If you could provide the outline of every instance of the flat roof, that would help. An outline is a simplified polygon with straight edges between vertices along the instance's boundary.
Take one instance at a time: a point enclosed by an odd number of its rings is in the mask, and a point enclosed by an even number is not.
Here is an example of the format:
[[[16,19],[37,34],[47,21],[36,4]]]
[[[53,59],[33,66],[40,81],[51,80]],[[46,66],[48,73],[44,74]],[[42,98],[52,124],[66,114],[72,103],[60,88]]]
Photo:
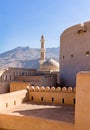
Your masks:
[[[57,105],[43,104],[37,103],[25,102],[25,103],[15,106],[1,110],[0,111],[1,114],[15,115],[20,116],[30,116],[42,118],[52,120],[58,121],[62,121],[70,123],[74,123],[74,122],[75,106],[73,105]]]

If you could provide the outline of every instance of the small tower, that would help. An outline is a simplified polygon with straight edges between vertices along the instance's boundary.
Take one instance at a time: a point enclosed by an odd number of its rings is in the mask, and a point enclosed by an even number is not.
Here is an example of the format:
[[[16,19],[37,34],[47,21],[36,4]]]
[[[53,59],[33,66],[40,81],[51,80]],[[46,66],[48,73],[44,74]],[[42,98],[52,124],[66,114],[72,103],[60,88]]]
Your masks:
[[[40,62],[39,60],[40,66],[41,69],[41,65],[45,62],[45,51],[46,53],[45,44],[45,40],[43,34],[41,37],[41,41],[40,39],[41,43],[40,56]]]

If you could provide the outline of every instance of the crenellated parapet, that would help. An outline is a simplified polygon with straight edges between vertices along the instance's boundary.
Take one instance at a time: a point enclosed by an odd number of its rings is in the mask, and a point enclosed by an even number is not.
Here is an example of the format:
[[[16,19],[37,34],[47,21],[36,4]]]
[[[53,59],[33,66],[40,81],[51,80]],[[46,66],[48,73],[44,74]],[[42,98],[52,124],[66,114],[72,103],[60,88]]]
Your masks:
[[[32,102],[47,103],[53,104],[51,103],[58,104],[75,104],[75,88],[70,87],[66,88],[67,87],[60,88],[62,87],[56,87],[56,88],[53,86],[49,87],[51,86],[45,86],[47,87],[41,86],[27,86],[29,93],[29,100]]]
[[[48,86],[44,87],[45,86],[27,86],[27,88],[28,88],[30,92],[58,92],[69,93],[73,93],[74,92],[75,94],[76,88],[68,87],[69,88],[65,87],[60,88],[62,87],[57,87],[51,86],[53,87]]]

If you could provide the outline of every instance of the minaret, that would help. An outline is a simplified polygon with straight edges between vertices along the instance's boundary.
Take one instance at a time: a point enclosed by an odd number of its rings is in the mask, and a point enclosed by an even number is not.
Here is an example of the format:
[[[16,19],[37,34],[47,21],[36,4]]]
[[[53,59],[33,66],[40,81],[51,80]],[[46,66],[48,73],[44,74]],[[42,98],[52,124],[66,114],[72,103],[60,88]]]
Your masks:
[[[40,56],[40,62],[39,60],[40,66],[41,69],[41,65],[44,63],[45,59],[45,51],[46,53],[45,44],[45,40],[43,34],[41,37],[41,41],[40,39],[41,43]]]

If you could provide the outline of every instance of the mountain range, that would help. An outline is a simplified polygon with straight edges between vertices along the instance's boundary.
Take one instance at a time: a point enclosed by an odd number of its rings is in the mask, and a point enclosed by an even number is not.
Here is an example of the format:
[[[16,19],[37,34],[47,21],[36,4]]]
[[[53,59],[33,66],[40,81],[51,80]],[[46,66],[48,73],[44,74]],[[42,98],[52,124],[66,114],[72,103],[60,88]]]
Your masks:
[[[39,67],[40,51],[41,50],[37,48],[23,47],[18,47],[14,49],[0,54],[0,68],[16,67],[21,68],[29,68],[38,69]],[[47,48],[46,51],[46,59],[53,58],[58,61],[59,61],[59,47],[55,47],[51,48]]]

